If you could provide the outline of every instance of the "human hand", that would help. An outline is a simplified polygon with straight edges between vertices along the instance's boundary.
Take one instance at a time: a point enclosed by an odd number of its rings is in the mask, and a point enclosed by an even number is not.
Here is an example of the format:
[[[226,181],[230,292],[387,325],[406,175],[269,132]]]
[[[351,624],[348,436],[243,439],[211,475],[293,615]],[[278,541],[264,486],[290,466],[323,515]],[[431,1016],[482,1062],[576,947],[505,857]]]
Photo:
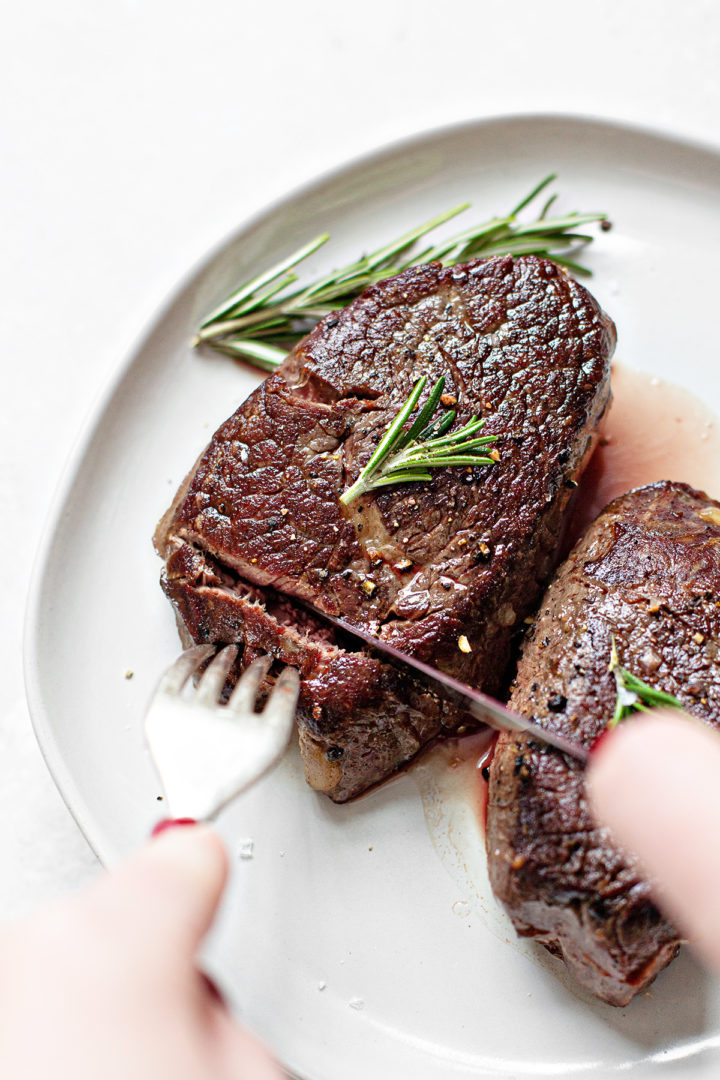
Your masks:
[[[720,827],[720,735],[701,722],[673,710],[659,710],[627,720],[599,744],[588,765],[586,787],[594,817],[608,826],[620,845],[637,856],[647,875],[655,881],[658,903],[709,966],[720,971],[720,846],[716,840]]]
[[[282,1080],[282,1072],[259,1042],[238,1026],[196,965],[196,952],[215,915],[227,876],[227,859],[221,840],[206,826],[167,829],[118,869],[101,877],[79,895],[0,928],[0,1075],[5,1080],[34,1080],[46,1076],[58,1080],[129,1080]]]

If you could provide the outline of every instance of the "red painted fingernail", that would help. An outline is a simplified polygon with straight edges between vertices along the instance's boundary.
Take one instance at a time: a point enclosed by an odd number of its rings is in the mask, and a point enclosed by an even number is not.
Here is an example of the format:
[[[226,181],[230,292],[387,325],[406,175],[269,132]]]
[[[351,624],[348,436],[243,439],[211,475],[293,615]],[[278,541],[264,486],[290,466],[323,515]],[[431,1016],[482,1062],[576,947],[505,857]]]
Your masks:
[[[174,827],[194,825],[197,824],[196,819],[187,817],[183,818],[168,818],[160,820],[153,828],[151,832],[151,837],[156,837],[166,830]]]
[[[590,757],[593,757],[605,742],[609,736],[613,734],[613,729],[606,728],[595,740],[588,749],[588,753]]]

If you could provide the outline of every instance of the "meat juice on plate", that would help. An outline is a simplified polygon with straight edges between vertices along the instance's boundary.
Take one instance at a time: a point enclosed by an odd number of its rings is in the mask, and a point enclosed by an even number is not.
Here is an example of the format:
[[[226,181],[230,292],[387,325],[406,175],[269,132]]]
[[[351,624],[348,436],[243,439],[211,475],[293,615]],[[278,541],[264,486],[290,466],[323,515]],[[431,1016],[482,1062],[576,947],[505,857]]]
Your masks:
[[[715,498],[720,500],[720,419],[697,395],[676,384],[616,362],[612,366],[613,400],[605,427],[604,438],[590,461],[582,480],[571,528],[574,540],[580,537],[590,523],[612,499],[633,488],[659,480],[683,481]]]
[[[613,402],[604,426],[604,436],[582,478],[570,526],[571,541],[577,540],[597,514],[615,497],[635,487],[665,479],[683,481],[720,499],[720,419],[697,395],[676,384],[616,362],[612,369]],[[528,943],[516,938],[509,921],[492,896],[485,863],[484,832],[487,803],[487,769],[495,742],[494,733],[486,731],[436,744],[409,770],[419,787],[427,827],[436,852],[458,886],[458,898],[453,905],[454,914],[466,917],[476,912],[490,930],[545,965],[544,952],[532,950]]]

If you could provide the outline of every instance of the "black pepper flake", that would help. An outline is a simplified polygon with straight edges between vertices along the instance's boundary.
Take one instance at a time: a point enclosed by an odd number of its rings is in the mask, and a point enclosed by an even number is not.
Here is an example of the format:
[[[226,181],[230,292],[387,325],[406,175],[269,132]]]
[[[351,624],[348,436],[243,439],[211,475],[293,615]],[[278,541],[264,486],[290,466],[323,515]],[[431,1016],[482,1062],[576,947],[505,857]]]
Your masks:
[[[332,317],[327,321],[326,325],[328,328],[332,328],[336,326],[339,321],[339,317]]]
[[[608,219],[603,219],[601,223],[600,222],[600,227],[602,231],[607,232],[612,229],[612,222]]]
[[[489,561],[492,555],[492,548],[485,540],[481,540],[478,544],[473,556],[474,562],[476,563]]]
[[[449,591],[452,587],[452,586],[451,582],[446,581],[442,581],[441,583],[443,587],[446,591]]]
[[[571,489],[574,489],[578,487],[578,482],[575,480],[569,478],[565,480],[565,486]]]
[[[555,694],[548,699],[547,706],[550,711],[557,713],[563,712],[567,705],[567,701],[566,697],[560,694]]]
[[[333,762],[338,760],[342,757],[344,752],[342,747],[336,746],[330,746],[326,752],[326,757],[328,761]]]
[[[481,771],[482,778],[486,781],[489,781],[490,771],[489,766],[484,766]]]
[[[218,505],[218,509],[221,514],[224,515],[226,514],[226,506],[224,502],[220,502]]]
[[[515,758],[514,775],[519,777],[523,783],[528,782],[532,774],[532,767],[522,754],[520,754]]]

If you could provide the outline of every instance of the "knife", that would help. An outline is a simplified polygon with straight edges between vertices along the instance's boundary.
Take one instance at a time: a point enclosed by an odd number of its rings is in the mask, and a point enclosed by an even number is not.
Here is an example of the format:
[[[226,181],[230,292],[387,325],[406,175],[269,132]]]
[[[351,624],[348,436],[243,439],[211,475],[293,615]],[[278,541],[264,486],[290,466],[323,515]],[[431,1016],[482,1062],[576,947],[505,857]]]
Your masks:
[[[589,757],[587,749],[577,742],[545,728],[513,712],[491,697],[482,693],[420,660],[388,644],[370,632],[348,623],[343,619],[318,612],[321,618],[331,623],[344,632],[363,641],[373,649],[395,663],[409,667],[442,687],[450,697],[460,704],[462,708],[479,721],[499,731],[527,734],[569,755],[585,765]]]

